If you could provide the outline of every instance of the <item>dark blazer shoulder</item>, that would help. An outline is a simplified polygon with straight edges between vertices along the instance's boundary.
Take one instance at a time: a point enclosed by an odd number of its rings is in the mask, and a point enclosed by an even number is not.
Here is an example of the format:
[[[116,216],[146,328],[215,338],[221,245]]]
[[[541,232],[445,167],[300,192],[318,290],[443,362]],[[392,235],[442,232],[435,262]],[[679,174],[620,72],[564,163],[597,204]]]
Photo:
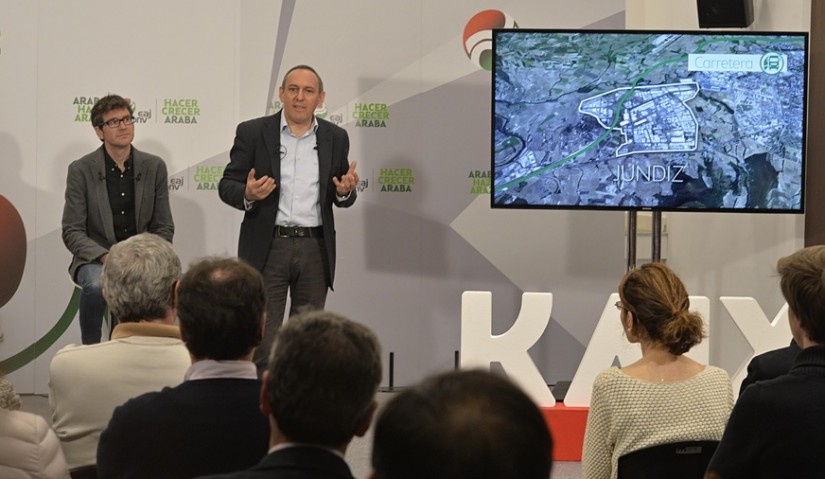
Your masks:
[[[250,131],[259,130],[273,125],[278,126],[280,122],[281,112],[273,114],[246,120],[239,123],[237,127],[237,131]]]
[[[324,133],[330,134],[334,136],[344,135],[348,135],[346,130],[338,125],[327,120],[315,117],[317,119],[319,132]]]
[[[257,465],[247,470],[224,475],[205,476],[199,479],[245,479],[277,477],[287,479],[353,479],[353,475],[344,459],[332,452],[319,447],[305,446],[292,446],[267,454]]]

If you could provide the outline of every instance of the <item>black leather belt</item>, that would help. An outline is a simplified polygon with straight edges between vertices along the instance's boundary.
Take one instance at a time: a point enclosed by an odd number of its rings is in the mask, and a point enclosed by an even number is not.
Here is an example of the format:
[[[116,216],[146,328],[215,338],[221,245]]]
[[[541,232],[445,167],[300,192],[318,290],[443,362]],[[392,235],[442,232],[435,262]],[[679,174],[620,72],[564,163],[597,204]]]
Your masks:
[[[284,238],[291,237],[300,237],[323,238],[323,230],[321,226],[315,227],[285,226],[275,225],[275,236]]]

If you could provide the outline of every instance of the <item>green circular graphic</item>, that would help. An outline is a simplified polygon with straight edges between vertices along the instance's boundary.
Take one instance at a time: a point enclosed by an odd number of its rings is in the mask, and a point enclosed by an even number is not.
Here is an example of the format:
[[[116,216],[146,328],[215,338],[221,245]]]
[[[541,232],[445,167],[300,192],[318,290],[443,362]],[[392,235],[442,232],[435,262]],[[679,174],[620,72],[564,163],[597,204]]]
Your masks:
[[[770,75],[778,74],[785,69],[785,58],[780,54],[776,52],[768,52],[763,55],[760,60],[760,67],[762,71]]]

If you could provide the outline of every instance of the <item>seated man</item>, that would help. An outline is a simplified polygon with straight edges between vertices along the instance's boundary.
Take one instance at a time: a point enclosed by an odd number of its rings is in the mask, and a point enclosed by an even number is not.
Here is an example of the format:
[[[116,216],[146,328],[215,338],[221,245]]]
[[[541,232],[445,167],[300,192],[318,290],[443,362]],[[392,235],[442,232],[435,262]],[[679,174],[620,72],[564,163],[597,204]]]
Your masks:
[[[373,479],[548,479],[551,470],[552,439],[541,412],[526,394],[505,378],[484,371],[456,371],[437,376],[401,393],[390,401],[380,413],[376,423],[372,455]]]
[[[188,353],[181,340],[178,327],[174,325],[176,314],[175,290],[181,271],[180,260],[169,242],[154,234],[142,233],[112,246],[103,273],[104,294],[111,310],[122,321],[114,328],[111,341],[85,346],[69,345],[57,352],[50,365],[49,401],[53,417],[53,427],[61,443],[70,469],[96,464],[97,447],[100,434],[107,424],[115,407],[138,395],[181,383],[191,362]]]
[[[779,260],[777,266],[782,294],[788,305],[789,326],[794,339],[801,349],[788,373],[771,380],[761,381],[746,387],[734,407],[721,441],[709,465],[706,477],[727,479],[744,478],[803,478],[822,477],[823,463],[822,452],[825,445],[825,354],[825,245],[805,248]]]
[[[253,466],[266,454],[270,434],[268,420],[259,410],[259,396],[261,387],[252,358],[255,347],[261,342],[266,299],[263,279],[257,270],[237,259],[207,259],[194,264],[181,279],[178,289],[178,314],[182,338],[192,358],[192,364],[186,373],[185,381],[176,387],[142,395],[115,409],[110,423],[101,436],[98,451],[98,473],[101,478],[179,479],[208,474],[236,471]]]
[[[257,465],[248,471],[209,477],[215,479],[302,477],[340,479],[353,477],[344,459],[346,448],[354,436],[363,436],[369,427],[376,406],[375,395],[382,376],[379,344],[373,333],[365,327],[329,312],[315,311],[295,315],[277,334],[268,368],[264,373],[261,397],[261,410],[270,417],[270,453]]]

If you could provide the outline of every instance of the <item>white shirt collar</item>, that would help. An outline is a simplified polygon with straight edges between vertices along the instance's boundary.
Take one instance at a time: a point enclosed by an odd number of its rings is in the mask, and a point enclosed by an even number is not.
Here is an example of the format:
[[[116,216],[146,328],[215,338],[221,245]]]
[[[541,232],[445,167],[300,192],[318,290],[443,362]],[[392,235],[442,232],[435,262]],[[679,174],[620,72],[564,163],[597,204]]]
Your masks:
[[[193,380],[223,378],[257,379],[257,374],[255,366],[251,361],[229,360],[223,360],[219,361],[207,359],[194,362],[188,369],[183,380]]]
[[[299,443],[289,442],[285,442],[278,444],[269,449],[268,454],[284,449],[295,447],[311,447],[328,451],[338,456],[342,459],[345,459],[345,457],[339,450],[323,446],[316,445],[312,444]]]
[[[282,111],[280,121],[280,131],[284,132],[285,131],[291,133],[290,129],[284,114]],[[313,114],[311,129],[313,132],[317,132],[318,127],[318,123],[317,119]]]

